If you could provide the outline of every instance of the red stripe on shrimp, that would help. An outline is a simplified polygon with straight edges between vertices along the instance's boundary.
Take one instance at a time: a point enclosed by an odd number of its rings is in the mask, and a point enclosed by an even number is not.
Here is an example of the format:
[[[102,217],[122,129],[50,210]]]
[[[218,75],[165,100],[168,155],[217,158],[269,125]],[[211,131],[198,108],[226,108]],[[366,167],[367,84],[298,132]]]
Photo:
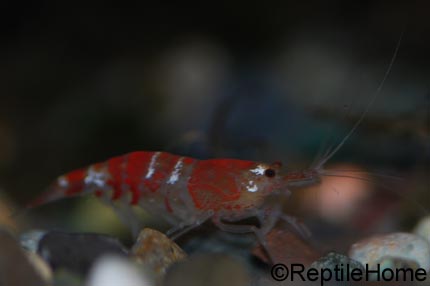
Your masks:
[[[123,183],[126,167],[127,159],[127,155],[122,155],[124,156],[115,157],[109,160],[108,161],[108,167],[109,173],[111,177],[108,183],[113,189],[112,200],[116,200],[120,198],[123,194],[122,183]]]
[[[126,182],[129,186],[132,194],[132,197],[130,203],[132,205],[136,205],[139,201],[141,193],[139,186],[145,175],[148,169],[151,159],[155,152],[145,152],[134,152],[129,154],[129,158],[127,163],[127,167],[126,171],[127,175]]]
[[[87,169],[79,169],[74,171],[70,172],[63,177],[59,177],[59,181],[63,179],[64,179],[65,184],[67,184],[66,190],[65,191],[65,195],[68,196],[72,196],[78,194],[82,192],[84,188],[84,180],[86,176],[87,172]]]

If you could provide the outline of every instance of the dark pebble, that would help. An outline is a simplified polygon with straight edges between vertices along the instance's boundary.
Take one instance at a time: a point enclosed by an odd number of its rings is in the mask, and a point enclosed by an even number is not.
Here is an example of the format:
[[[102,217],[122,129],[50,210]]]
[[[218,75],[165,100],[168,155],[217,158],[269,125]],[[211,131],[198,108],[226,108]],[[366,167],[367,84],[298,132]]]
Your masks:
[[[86,275],[95,261],[103,255],[108,254],[127,255],[127,252],[124,246],[116,239],[105,235],[95,234],[76,234],[60,232],[55,231],[45,234],[39,243],[38,250],[39,255],[45,259],[51,266],[54,270],[63,268],[81,275]]]
[[[348,256],[339,253],[333,252],[328,253],[328,254],[314,262],[309,266],[312,268],[320,269],[324,268],[334,270],[336,266],[340,269],[342,269],[342,272],[346,274],[348,268],[350,273],[355,269],[360,269],[364,273],[364,268],[361,263],[348,257]]]

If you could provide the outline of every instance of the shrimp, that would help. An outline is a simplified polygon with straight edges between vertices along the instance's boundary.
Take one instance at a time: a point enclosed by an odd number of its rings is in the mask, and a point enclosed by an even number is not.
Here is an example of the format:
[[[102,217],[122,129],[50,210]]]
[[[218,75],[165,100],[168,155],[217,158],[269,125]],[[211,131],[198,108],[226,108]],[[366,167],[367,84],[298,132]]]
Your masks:
[[[172,227],[166,233],[174,239],[210,219],[220,230],[233,233],[254,233],[272,261],[270,253],[265,237],[279,220],[288,221],[303,237],[308,235],[307,229],[294,218],[283,213],[282,208],[283,203],[291,194],[290,189],[294,187],[317,184],[323,176],[337,175],[324,170],[323,165],[335,155],[362,122],[374,101],[381,90],[388,76],[398,52],[403,34],[402,32],[387,70],[376,92],[355,124],[341,141],[310,168],[302,171],[286,172],[282,169],[282,164],[277,162],[272,164],[234,159],[215,159],[201,160],[176,155],[165,152],[137,151],[120,156],[73,171],[59,177],[50,187],[47,192],[29,204],[26,208],[33,208],[56,200],[83,195],[93,194],[114,207],[123,221],[131,224],[133,233],[137,234],[140,229],[131,210],[131,206],[138,206],[154,216],[164,218]],[[253,217],[258,219],[260,226],[241,224],[240,221]],[[115,202],[119,202],[122,208],[116,207]]]
[[[108,202],[120,202],[130,210],[130,206],[139,206],[152,215],[161,217],[173,226],[166,233],[175,238],[209,219],[222,230],[234,233],[254,232],[264,246],[266,233],[272,229],[280,218],[291,223],[303,234],[307,230],[295,223],[293,218],[281,213],[282,201],[290,195],[289,188],[294,185],[313,184],[320,180],[316,170],[283,173],[281,163],[277,162],[272,164],[234,159],[214,159],[202,160],[174,155],[166,152],[158,152],[136,151],[79,169],[58,177],[46,193],[30,203],[27,207],[32,208],[57,200],[82,195],[92,194]],[[251,217],[256,217],[261,224],[260,228],[250,225],[230,224]],[[132,217],[129,213],[125,215],[124,210],[119,212],[124,221],[130,222]],[[270,196],[276,197],[276,200],[266,200]],[[136,225],[134,231],[139,231]]]

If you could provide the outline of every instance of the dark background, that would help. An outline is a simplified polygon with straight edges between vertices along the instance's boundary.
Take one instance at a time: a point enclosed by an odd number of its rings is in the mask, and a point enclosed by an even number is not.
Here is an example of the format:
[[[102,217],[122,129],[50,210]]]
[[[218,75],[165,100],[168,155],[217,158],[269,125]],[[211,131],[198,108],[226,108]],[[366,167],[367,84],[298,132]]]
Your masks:
[[[401,33],[405,31],[397,58],[387,82],[358,130],[331,161],[351,162],[369,169],[395,173],[405,178],[405,187],[400,190],[408,198],[412,193],[427,194],[426,175],[428,156],[430,22],[428,16],[430,5],[427,1],[396,3],[391,1],[289,1],[233,2],[224,4],[216,1],[191,5],[152,1],[108,4],[103,1],[4,1],[0,7],[0,188],[7,197],[21,205],[38,194],[58,175],[82,166],[135,150],[162,150],[202,158],[227,156],[260,161],[282,160],[292,170],[308,166],[325,140],[330,146],[339,141],[359,117],[383,78]]]

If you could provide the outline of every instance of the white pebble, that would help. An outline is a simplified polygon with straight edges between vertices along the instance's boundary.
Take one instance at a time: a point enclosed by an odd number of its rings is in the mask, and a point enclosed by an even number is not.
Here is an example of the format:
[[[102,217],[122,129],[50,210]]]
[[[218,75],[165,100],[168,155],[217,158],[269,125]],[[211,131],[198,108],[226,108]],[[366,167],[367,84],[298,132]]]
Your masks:
[[[427,217],[422,218],[416,226],[414,230],[414,233],[422,237],[428,241],[429,243],[430,241],[430,216],[425,216]]]
[[[392,233],[390,234],[376,236],[360,241],[351,246],[349,253],[350,258],[354,259],[360,262],[364,265],[368,265],[370,269],[376,269],[376,265],[388,257],[397,258],[416,262],[420,267],[426,270],[430,270],[430,246],[428,242],[419,236],[409,233]]]
[[[145,276],[143,272],[139,271],[137,267],[127,260],[123,258],[109,255],[101,258],[97,261],[91,271],[86,285],[89,286],[149,286],[153,285]]]

